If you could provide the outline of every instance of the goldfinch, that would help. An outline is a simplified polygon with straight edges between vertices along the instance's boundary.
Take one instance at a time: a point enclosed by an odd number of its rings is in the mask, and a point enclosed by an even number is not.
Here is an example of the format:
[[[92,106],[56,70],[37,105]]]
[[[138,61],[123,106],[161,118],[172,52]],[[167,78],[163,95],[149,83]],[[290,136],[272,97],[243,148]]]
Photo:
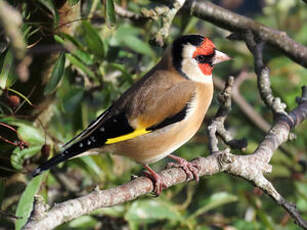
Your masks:
[[[62,162],[74,157],[93,152],[109,152],[129,157],[139,163],[143,164],[155,185],[155,191],[158,195],[165,186],[159,175],[148,165],[168,156],[177,161],[179,166],[185,170],[188,178],[198,180],[198,168],[184,159],[170,154],[193,137],[200,127],[211,102],[213,94],[212,72],[215,64],[231,59],[227,55],[217,50],[209,38],[198,35],[186,35],[176,39],[166,51],[160,62],[130,88],[108,109],[104,112],[83,131],[66,144],[61,152],[37,168],[31,175],[35,176],[48,169]]]

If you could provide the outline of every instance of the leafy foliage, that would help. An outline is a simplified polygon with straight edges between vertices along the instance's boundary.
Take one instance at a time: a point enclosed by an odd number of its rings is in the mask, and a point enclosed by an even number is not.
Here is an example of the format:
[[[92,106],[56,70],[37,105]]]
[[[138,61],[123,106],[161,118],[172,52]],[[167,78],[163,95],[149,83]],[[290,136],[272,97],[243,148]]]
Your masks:
[[[110,105],[122,93],[154,65],[163,54],[163,49],[151,46],[149,42],[154,34],[160,27],[160,23],[155,21],[138,21],[125,19],[116,15],[114,6],[118,4],[137,14],[144,7],[151,9],[155,4],[146,0],[128,1],[105,0],[107,1],[83,1],[81,19],[69,13],[64,14],[61,7],[51,1],[22,1],[15,3],[24,18],[23,32],[26,43],[39,53],[32,56],[29,80],[24,83],[19,80],[16,72],[17,64],[14,60],[14,55],[10,47],[1,52],[0,61],[0,160],[0,197],[1,211],[23,217],[15,222],[15,228],[20,230],[32,208],[34,194],[38,192],[43,195],[48,203],[59,202],[92,190],[97,184],[102,188],[114,187],[129,181],[132,175],[141,172],[141,166],[125,158],[110,155],[92,156],[70,160],[52,171],[31,180],[28,175],[35,167],[58,151],[61,145],[77,134]],[[207,178],[202,178],[198,184],[193,182],[176,186],[163,192],[159,198],[146,197],[120,206],[99,210],[89,216],[85,216],[65,224],[57,229],[111,229],[112,224],[126,226],[132,229],[224,229],[231,226],[235,229],[297,229],[296,225],[290,220],[283,210],[251,185],[242,180],[226,175],[217,175]],[[307,219],[307,199],[306,156],[307,128],[306,122],[295,130],[298,139],[284,145],[282,150],[278,150],[272,159],[273,173],[268,176],[280,192],[289,200],[295,201],[303,216]],[[203,21],[180,13],[175,18],[170,33],[169,42],[179,35],[192,33],[203,34],[211,38],[219,49],[233,57],[233,61],[219,66],[215,69],[215,76],[223,79],[230,75],[237,75],[244,68],[251,76],[253,71],[253,58],[242,42],[229,41],[224,38],[229,33]],[[286,31],[296,40],[303,44],[307,44],[307,11],[303,1],[266,1],[260,12],[253,12],[247,6],[243,13],[266,25]],[[291,110],[295,105],[295,97],[300,95],[300,87],[307,84],[307,70],[294,63],[272,48],[266,47],[265,58],[272,71],[271,81],[274,94],[282,98]],[[244,154],[252,153],[263,136],[263,131],[253,125],[234,102],[231,114],[226,123],[237,138],[246,137],[250,142]],[[203,126],[196,136],[175,153],[189,160],[208,154],[206,127],[210,119],[216,112],[218,105],[214,99]],[[266,121],[272,122],[271,114],[260,100],[255,77],[251,77],[241,85],[240,93]],[[14,223],[4,215],[0,215],[0,227],[13,229]],[[81,1],[69,0],[67,8],[78,7]],[[44,53],[45,47],[55,49],[60,46],[60,51]],[[166,159],[154,165],[157,170],[164,167]]]

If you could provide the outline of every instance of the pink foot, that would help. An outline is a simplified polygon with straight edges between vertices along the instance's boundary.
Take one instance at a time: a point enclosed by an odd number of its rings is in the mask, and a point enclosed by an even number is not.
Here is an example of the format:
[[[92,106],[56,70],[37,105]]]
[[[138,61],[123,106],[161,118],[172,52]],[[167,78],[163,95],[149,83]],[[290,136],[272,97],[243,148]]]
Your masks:
[[[146,164],[144,166],[148,171],[148,172],[146,171],[144,172],[146,176],[150,178],[153,181],[154,185],[154,193],[158,196],[159,196],[164,188],[167,188],[167,186],[163,181],[160,175],[157,173]]]
[[[194,177],[197,182],[199,181],[199,174],[198,176],[199,170],[199,166],[188,161],[183,158],[174,155],[170,155],[167,157],[169,157],[176,161],[177,163],[170,162],[167,166],[168,168],[173,167],[181,167],[186,173],[188,181],[189,180],[193,179]]]

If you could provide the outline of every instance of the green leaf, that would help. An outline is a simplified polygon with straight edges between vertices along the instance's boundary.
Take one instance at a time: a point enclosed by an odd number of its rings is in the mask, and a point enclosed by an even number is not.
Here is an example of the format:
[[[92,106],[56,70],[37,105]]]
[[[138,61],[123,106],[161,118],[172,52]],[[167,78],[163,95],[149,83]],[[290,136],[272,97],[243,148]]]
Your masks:
[[[157,220],[161,220],[166,219],[176,221],[180,221],[182,218],[179,212],[172,206],[168,203],[164,201],[160,200],[154,200],[150,199],[150,200],[135,201],[130,207],[125,216],[125,219],[133,224],[133,223],[138,222],[136,223],[151,222]]]
[[[10,158],[11,164],[15,169],[20,170],[23,168],[23,164],[25,160],[33,156],[41,150],[41,146],[32,146],[34,147],[29,147],[21,150],[19,147],[15,148],[15,149],[12,154]]]
[[[296,203],[298,209],[302,212],[307,212],[307,200],[305,199],[299,198]]]
[[[94,55],[91,55],[88,53],[78,49],[76,50],[75,50],[72,52],[73,54],[74,55],[86,65],[93,65],[94,63],[93,59],[90,57]]]
[[[68,225],[70,229],[95,229],[95,225],[96,225],[98,220],[95,218],[91,216],[82,216],[80,217],[75,219],[71,221]]]
[[[296,182],[295,183],[296,188],[300,194],[305,195],[306,201],[307,199],[307,187],[306,183]]]
[[[19,139],[20,139],[26,142],[27,144],[32,145],[43,145],[45,142],[45,137],[41,130],[37,128],[30,124],[24,123],[17,123],[19,122],[15,123],[18,127],[17,132]]]
[[[71,36],[67,34],[62,33],[61,36],[55,35],[54,37],[56,41],[66,47],[70,47],[69,51],[86,65],[93,65],[94,63],[94,62],[91,57],[92,55],[88,53],[83,51],[83,46],[81,43]],[[70,43],[69,45],[67,44]]]
[[[136,36],[140,34],[141,32],[141,30],[140,29],[127,24],[125,25],[123,25],[118,28],[116,34],[116,39],[121,41],[121,40],[125,39],[125,36]]]
[[[54,92],[56,88],[63,76],[65,64],[65,54],[63,53],[61,53],[55,64],[50,78],[44,90],[44,95],[48,95]]]
[[[89,22],[85,21],[82,22],[82,27],[84,30],[85,41],[86,41],[89,51],[99,58],[103,58],[104,56],[104,47],[103,42],[100,37],[98,33]]]
[[[95,73],[91,70],[85,65],[77,59],[72,55],[70,54],[66,54],[67,59],[69,60],[71,64],[72,64],[80,70],[85,74],[94,79],[95,79]]]
[[[115,37],[117,42],[122,44],[123,45],[128,47],[134,51],[138,53],[139,53],[152,56],[153,58],[154,54],[154,53],[149,44],[145,42],[138,38],[139,33],[140,35],[140,30],[130,26],[125,25],[123,26],[122,26],[117,30],[116,35]]]
[[[238,197],[228,193],[224,192],[220,192],[212,195],[207,199],[203,202],[203,206],[201,207],[197,210],[191,215],[190,214],[189,219],[192,219],[204,213],[208,212],[208,211],[232,202],[234,202],[238,200]]]
[[[154,56],[154,54],[150,46],[149,45],[138,38],[134,36],[127,36],[123,38],[122,43],[134,51],[138,53],[144,54],[147,55]]]
[[[24,225],[26,223],[29,216],[33,208],[34,196],[38,191],[42,182],[44,175],[45,174],[43,174],[33,178],[28,184],[19,201],[15,215],[22,218],[16,220],[15,225],[15,230],[20,230]]]
[[[116,23],[116,18],[114,8],[114,4],[113,0],[106,0],[106,18],[107,24],[109,27],[113,27]]]
[[[106,215],[114,217],[121,217],[126,213],[126,209],[124,205],[117,205],[115,206],[106,208],[102,208],[101,211],[104,215]]]
[[[4,60],[2,67],[2,69],[0,75],[0,88],[3,89],[4,89],[12,85],[15,81],[15,76],[12,74],[13,68],[12,69],[13,63],[13,55],[10,49],[9,49],[6,54]]]

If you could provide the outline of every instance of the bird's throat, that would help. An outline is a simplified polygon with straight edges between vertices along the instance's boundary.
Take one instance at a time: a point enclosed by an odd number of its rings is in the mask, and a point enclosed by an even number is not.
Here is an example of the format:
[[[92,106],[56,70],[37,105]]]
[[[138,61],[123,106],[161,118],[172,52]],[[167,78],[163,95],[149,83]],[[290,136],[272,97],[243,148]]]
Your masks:
[[[205,63],[201,63],[203,64],[198,64],[199,67],[201,71],[205,76],[203,77],[209,76],[213,75],[212,74],[213,67],[209,64]]]

